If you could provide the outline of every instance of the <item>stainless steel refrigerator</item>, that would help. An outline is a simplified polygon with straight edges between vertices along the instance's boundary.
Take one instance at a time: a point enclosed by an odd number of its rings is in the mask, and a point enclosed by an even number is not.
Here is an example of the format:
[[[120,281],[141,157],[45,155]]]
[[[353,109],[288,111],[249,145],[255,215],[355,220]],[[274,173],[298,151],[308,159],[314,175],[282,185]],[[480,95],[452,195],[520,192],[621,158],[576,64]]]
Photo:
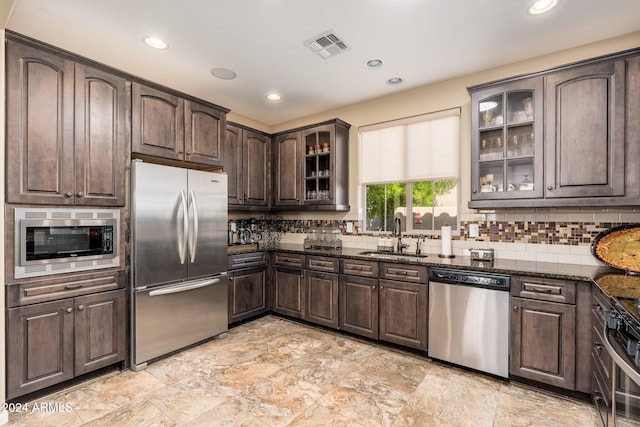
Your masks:
[[[135,160],[132,164],[132,210],[131,214],[132,348],[131,366],[135,370],[144,369],[149,361],[227,331],[227,176],[222,174],[153,164]]]

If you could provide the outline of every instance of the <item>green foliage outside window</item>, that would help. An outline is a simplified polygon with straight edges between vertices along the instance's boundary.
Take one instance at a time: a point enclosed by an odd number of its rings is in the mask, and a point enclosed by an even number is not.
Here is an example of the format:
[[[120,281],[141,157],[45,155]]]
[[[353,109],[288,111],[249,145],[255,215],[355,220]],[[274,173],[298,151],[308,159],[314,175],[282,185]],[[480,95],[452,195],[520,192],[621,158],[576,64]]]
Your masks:
[[[366,186],[366,229],[370,231],[392,231],[394,216],[400,212],[411,212],[411,228],[417,230],[431,230],[439,227],[434,208],[441,203],[441,198],[453,191],[457,191],[457,179],[424,181],[408,183],[372,184]],[[454,222],[457,216],[457,207],[453,206],[453,215],[447,214],[447,218],[452,218]],[[407,191],[411,191],[411,207],[407,202]],[[403,215],[403,232],[407,229],[407,222]],[[426,212],[427,221],[423,221],[421,212]],[[457,224],[451,223],[451,227],[457,228]]]

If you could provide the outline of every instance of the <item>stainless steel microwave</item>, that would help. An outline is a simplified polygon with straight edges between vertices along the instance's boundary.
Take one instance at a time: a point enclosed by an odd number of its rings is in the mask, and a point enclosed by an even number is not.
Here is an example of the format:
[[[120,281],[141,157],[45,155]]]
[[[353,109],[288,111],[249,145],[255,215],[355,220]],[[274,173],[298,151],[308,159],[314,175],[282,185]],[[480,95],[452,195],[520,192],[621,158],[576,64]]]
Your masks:
[[[15,256],[14,274],[15,278],[21,278],[115,267],[120,266],[119,250],[119,233],[120,213],[119,209],[76,209],[54,208],[15,208]]]

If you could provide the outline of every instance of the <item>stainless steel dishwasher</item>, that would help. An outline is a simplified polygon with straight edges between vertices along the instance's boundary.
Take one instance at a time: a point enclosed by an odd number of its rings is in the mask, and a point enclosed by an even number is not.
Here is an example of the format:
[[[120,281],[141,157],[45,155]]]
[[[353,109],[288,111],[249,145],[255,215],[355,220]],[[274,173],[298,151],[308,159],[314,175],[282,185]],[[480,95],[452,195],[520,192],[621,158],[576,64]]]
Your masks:
[[[428,331],[428,355],[433,358],[506,378],[509,374],[509,302],[510,276],[488,274],[469,271],[441,269],[429,269],[429,308]]]

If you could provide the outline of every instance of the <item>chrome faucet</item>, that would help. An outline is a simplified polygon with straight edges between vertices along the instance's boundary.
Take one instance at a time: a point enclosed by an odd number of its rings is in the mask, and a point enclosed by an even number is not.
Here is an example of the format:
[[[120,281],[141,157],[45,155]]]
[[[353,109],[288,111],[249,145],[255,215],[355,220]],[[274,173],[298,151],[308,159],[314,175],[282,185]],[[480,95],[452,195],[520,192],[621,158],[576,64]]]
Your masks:
[[[416,247],[416,254],[421,254],[421,246],[424,241],[425,241],[425,237],[424,235],[420,235],[417,240]]]
[[[398,253],[402,253],[403,249],[407,248],[410,246],[407,244],[403,244],[401,238],[401,220],[400,216],[396,216],[394,219],[394,223],[393,230],[392,234],[397,236],[398,237],[397,246],[397,251]]]

